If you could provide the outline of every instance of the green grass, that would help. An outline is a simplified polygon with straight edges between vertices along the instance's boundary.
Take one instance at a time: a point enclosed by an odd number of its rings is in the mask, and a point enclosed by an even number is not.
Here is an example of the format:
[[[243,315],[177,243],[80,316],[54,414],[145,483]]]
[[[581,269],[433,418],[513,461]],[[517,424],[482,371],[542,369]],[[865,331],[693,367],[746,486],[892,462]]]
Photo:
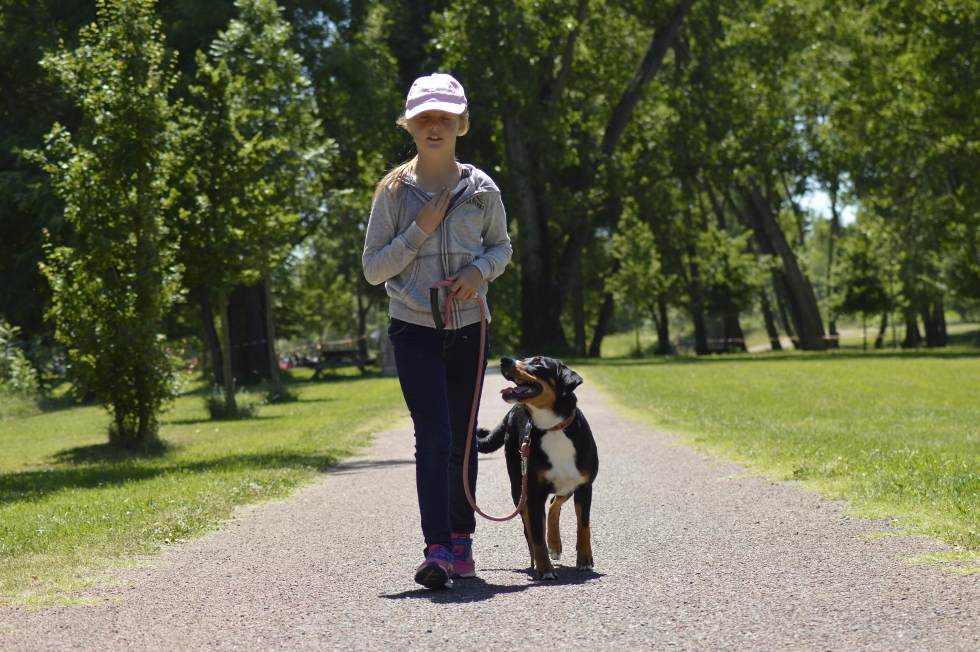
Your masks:
[[[4,421],[0,427],[0,598],[0,604],[41,605],[74,601],[70,591],[110,578],[109,571],[171,543],[187,539],[219,525],[236,506],[284,497],[367,442],[370,431],[389,425],[404,408],[396,379],[335,375],[323,382],[293,384],[290,388],[298,394],[298,401],[264,405],[258,417],[246,420],[210,421],[204,407],[204,389],[181,397],[161,421],[161,437],[167,444],[164,450],[137,455],[120,454],[105,447],[108,416],[98,407],[80,407]]]
[[[980,355],[974,348],[961,347],[939,352],[878,352],[842,351],[822,354],[780,353],[713,357],[580,362],[586,375],[637,417],[725,458],[746,464],[752,472],[777,479],[796,480],[831,497],[847,499],[857,516],[896,519],[903,532],[930,536],[958,547],[960,552],[929,561],[980,560]]]

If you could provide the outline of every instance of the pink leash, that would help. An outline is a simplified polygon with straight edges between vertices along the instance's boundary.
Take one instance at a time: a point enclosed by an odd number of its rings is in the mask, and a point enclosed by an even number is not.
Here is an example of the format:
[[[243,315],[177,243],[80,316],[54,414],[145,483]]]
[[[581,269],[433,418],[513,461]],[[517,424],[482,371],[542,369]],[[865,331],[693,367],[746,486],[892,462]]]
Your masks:
[[[467,432],[468,433],[463,462],[463,484],[466,497],[476,513],[489,520],[496,521],[505,521],[514,518],[524,507],[527,495],[528,458],[530,449],[530,427],[526,433],[521,447],[522,463],[522,493],[516,509],[510,515],[501,517],[489,515],[482,511],[476,503],[469,486],[469,460],[472,453],[472,445],[482,383],[476,382],[473,400]],[[446,301],[444,321],[440,322],[440,311],[438,305],[438,287],[451,286],[454,282],[444,279],[434,284],[430,290],[430,301],[434,320],[437,328],[441,330],[449,326],[451,319],[451,304],[455,293],[450,293]],[[478,370],[482,370],[485,361],[484,356],[486,341],[486,306],[483,298],[477,294],[476,298],[480,306],[481,313]]]

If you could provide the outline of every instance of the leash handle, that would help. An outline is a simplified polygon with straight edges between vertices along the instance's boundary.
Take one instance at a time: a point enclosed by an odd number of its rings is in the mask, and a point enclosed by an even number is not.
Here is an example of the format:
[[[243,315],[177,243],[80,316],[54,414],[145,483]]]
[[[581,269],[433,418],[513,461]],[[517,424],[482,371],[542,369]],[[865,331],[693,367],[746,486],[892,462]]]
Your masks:
[[[514,512],[506,516],[494,516],[487,514],[479,508],[470,490],[469,475],[469,460],[472,454],[472,446],[475,435],[474,430],[482,386],[478,378],[475,384],[474,395],[467,431],[467,438],[463,463],[463,486],[467,500],[476,513],[488,520],[500,522],[512,519],[521,512],[526,502],[528,481],[527,477],[528,467],[528,457],[530,453],[530,422],[521,447],[522,463],[522,493]],[[443,280],[434,284],[430,289],[430,304],[436,328],[443,331],[449,325],[451,318],[451,304],[455,293],[450,293],[446,303],[444,320],[440,321],[440,312],[438,304],[438,287],[453,285],[453,281]],[[480,339],[477,370],[479,374],[483,369],[485,360],[486,332],[487,328],[486,307],[483,297],[476,295],[481,311]]]
[[[451,303],[455,296],[455,292],[450,292],[446,301],[444,319],[439,319],[443,316],[439,306],[439,287],[450,286],[454,283],[448,280],[442,280],[435,283],[430,289],[430,307],[436,329],[443,330],[449,326],[451,319]],[[485,317],[485,313],[480,312]]]

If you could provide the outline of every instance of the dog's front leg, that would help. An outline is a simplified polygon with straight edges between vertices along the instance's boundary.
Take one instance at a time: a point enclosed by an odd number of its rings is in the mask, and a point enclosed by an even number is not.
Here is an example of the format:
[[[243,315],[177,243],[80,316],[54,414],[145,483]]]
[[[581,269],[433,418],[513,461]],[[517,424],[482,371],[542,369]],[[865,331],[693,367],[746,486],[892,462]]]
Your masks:
[[[537,571],[536,579],[558,579],[549,557],[548,550],[545,544],[545,501],[548,495],[529,492],[524,510],[522,510],[532,563],[532,568]]]
[[[592,483],[587,483],[579,487],[574,493],[575,501],[575,508],[577,519],[577,559],[576,566],[578,570],[593,570],[593,556],[591,542],[590,516],[592,497]]]
[[[556,560],[560,560],[562,553],[562,545],[560,533],[560,518],[561,508],[570,496],[559,496],[555,495],[552,499],[548,512],[547,525],[547,539],[548,547],[551,559]]]

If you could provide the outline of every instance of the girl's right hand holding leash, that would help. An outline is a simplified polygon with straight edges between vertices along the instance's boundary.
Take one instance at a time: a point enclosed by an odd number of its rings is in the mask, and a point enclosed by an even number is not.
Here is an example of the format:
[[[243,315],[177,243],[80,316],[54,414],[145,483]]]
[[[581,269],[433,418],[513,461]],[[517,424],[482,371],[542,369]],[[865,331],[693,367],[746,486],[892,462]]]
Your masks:
[[[452,196],[451,191],[447,188],[443,188],[432,197],[432,199],[419,210],[415,220],[416,224],[428,234],[432,234],[443,220],[445,216]]]

